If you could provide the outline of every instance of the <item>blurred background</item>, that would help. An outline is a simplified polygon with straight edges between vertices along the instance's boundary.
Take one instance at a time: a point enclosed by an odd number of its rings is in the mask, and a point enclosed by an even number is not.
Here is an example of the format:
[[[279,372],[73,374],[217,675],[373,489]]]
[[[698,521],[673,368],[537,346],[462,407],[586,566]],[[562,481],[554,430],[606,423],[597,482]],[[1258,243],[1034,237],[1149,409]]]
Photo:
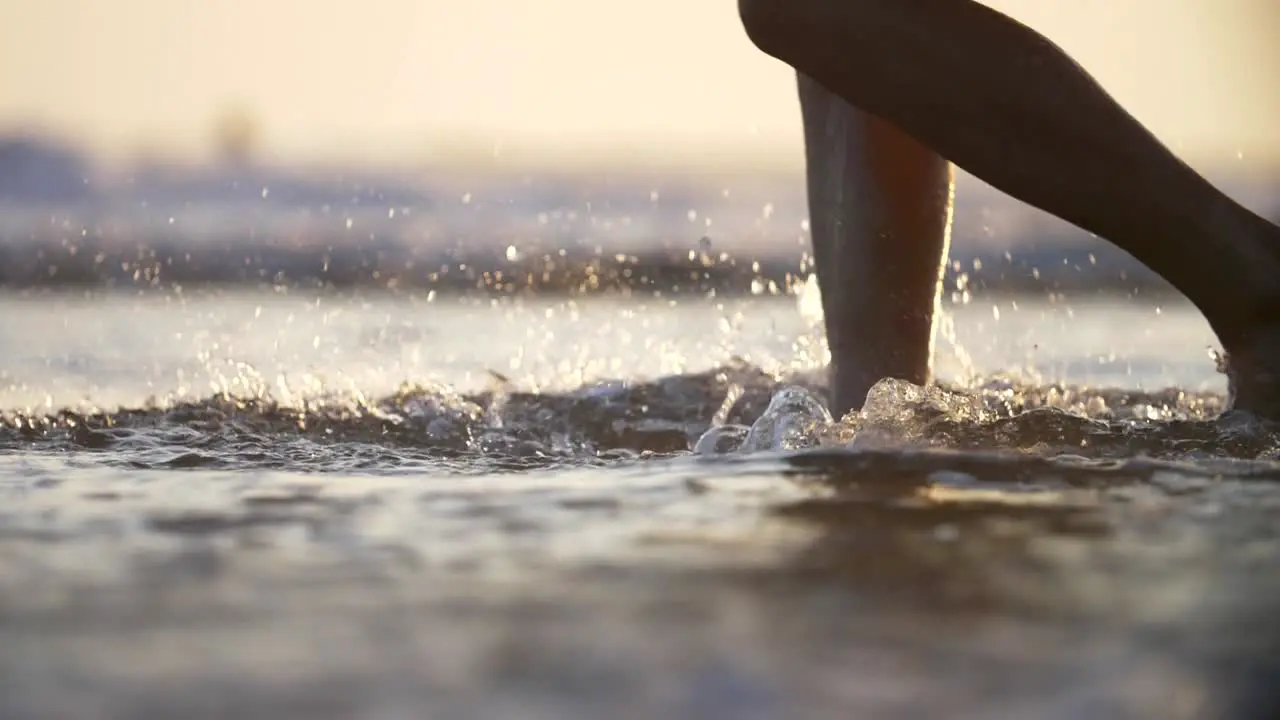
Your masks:
[[[0,22],[10,37],[0,48],[0,242],[0,282],[10,285],[265,282],[485,288],[484,274],[554,250],[565,258],[560,275],[527,282],[581,289],[583,272],[626,283],[620,272],[599,270],[617,256],[680,277],[690,249],[751,260],[780,283],[806,269],[799,114],[790,71],[749,45],[731,1],[653,0],[633,5],[579,0],[466,0],[293,1],[91,0],[0,1]],[[1280,4],[1264,0],[1171,3],[1159,0],[1001,0],[988,3],[1045,33],[1070,52],[1161,138],[1211,179],[1253,209],[1274,217],[1280,209],[1280,81]],[[962,175],[953,258],[990,287],[1159,288],[1161,283],[1109,248]],[[714,267],[698,286],[744,287],[745,277]]]

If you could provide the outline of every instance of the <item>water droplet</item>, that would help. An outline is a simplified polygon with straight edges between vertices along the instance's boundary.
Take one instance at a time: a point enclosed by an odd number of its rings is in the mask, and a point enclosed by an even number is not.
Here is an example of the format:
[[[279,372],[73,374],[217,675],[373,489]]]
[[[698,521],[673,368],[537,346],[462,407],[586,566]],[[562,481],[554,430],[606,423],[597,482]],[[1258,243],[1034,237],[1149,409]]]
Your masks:
[[[741,449],[750,432],[750,428],[740,425],[725,425],[709,428],[696,442],[693,449],[693,455],[713,455],[733,453]]]
[[[742,448],[743,452],[753,452],[767,450],[793,450],[817,446],[819,441],[818,434],[821,429],[833,422],[830,413],[818,397],[801,387],[789,386],[776,392],[766,410],[752,426]]]

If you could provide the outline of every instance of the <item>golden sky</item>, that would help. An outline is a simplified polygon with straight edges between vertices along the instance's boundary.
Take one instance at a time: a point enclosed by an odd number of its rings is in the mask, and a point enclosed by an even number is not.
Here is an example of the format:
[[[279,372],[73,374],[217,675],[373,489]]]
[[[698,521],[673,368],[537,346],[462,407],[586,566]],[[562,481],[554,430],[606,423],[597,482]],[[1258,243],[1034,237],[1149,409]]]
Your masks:
[[[641,153],[701,145],[792,151],[799,147],[798,111],[788,70],[751,47],[742,34],[733,0],[361,0],[0,0],[0,126],[42,126],[109,153],[129,153],[145,148],[195,155],[207,151],[211,124],[221,111],[240,105],[250,109],[262,126],[265,147],[288,158],[327,156],[402,158],[421,153],[433,139],[466,137],[479,145],[540,146],[588,153],[617,148]],[[1143,121],[1180,152],[1216,160],[1280,155],[1280,43],[1280,3],[1273,0],[994,0],[990,3],[1033,25],[1067,48]]]

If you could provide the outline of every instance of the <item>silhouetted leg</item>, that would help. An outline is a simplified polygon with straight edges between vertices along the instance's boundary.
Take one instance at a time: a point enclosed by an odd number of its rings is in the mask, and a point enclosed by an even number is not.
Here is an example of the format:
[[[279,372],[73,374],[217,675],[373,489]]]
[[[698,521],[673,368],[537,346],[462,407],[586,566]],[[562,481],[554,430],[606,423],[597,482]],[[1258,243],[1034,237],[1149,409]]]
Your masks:
[[[970,0],[739,0],[740,13],[751,40],[767,53],[787,63],[857,107],[889,121],[989,184],[1112,242],[1167,279],[1203,312],[1230,357],[1236,407],[1280,419],[1280,229],[1227,198],[1165,148],[1056,45],[1018,22]]]
[[[830,373],[831,411],[838,416],[861,405],[870,387],[885,376],[923,384],[930,380],[936,306],[949,235],[953,192],[951,164],[886,122],[857,110],[802,74],[798,79],[804,129],[811,232],[816,269],[823,300],[827,338],[832,354]]]

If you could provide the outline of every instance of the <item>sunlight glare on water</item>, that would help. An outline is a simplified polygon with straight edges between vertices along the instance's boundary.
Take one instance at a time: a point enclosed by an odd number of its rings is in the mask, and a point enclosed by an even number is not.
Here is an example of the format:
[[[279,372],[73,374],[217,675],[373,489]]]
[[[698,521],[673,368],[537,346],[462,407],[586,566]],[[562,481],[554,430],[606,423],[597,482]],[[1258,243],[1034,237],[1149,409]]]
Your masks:
[[[795,297],[506,300],[288,293],[5,296],[0,394],[0,677],[8,678],[0,715],[137,717],[207,708],[210,717],[595,716],[603,708],[633,707],[637,717],[833,716],[848,709],[999,716],[1080,717],[1227,716],[1258,703],[1276,638],[1257,630],[1275,590],[1278,438],[1259,424],[1217,423],[1222,383],[1202,350],[1212,339],[1201,319],[1187,308],[1002,299],[998,322],[987,304],[948,305],[938,361],[941,388],[883,380],[857,414],[833,419],[825,408],[819,299],[809,285]]]

